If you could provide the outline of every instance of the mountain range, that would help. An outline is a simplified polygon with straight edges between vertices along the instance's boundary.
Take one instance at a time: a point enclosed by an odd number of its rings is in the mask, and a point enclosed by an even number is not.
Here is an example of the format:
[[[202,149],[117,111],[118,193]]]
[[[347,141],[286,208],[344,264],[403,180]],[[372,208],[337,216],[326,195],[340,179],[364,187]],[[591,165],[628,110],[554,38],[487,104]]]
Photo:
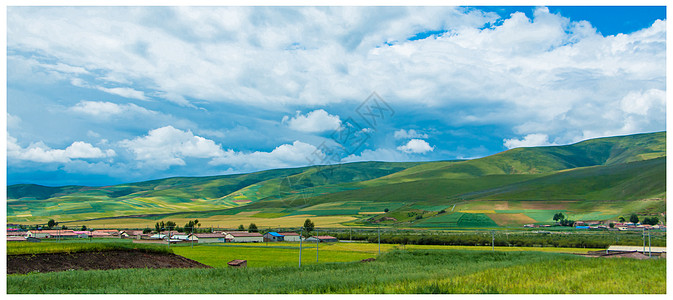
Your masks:
[[[666,132],[641,134],[593,139],[570,145],[517,148],[479,159],[467,160],[423,162],[366,162],[269,170],[245,174],[202,177],[178,177],[101,187],[75,186],[50,187],[31,184],[10,185],[7,189],[7,222],[28,224],[43,223],[50,219],[62,222],[97,224],[104,222],[141,225],[159,220],[185,220],[196,218],[208,226],[255,222],[269,226],[289,226],[307,217],[329,226],[382,225],[423,228],[509,227],[530,223],[552,223],[553,214],[561,211],[573,220],[612,220],[627,214],[654,215],[665,214],[666,182]]]

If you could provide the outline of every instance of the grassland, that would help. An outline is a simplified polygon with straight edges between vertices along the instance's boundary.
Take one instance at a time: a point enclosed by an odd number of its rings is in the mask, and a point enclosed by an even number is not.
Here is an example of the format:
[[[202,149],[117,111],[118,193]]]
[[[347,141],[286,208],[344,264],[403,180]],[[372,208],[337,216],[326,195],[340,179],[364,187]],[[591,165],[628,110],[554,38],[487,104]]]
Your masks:
[[[135,294],[184,293],[662,293],[666,292],[665,260],[648,260],[585,258],[567,254],[513,251],[501,252],[453,250],[393,250],[378,257],[376,261],[367,263],[353,262],[328,263],[302,266],[275,266],[240,269],[223,268],[205,269],[137,269],[98,271],[80,271],[7,276],[7,290],[8,294],[25,293],[37,294],[50,293],[104,293],[108,294],[129,293]]]
[[[666,211],[666,171],[665,132],[596,139],[566,146],[519,148],[475,160],[409,163],[364,162],[340,165],[271,170],[247,174],[193,178],[180,177],[103,187],[47,187],[32,185],[9,185],[7,206],[8,222],[26,224],[44,223],[52,218],[62,223],[100,227],[126,226],[140,228],[151,226],[156,222],[171,220],[182,224],[197,217],[205,227],[235,227],[252,223],[268,228],[298,226],[308,217],[320,226],[334,227],[376,224],[417,228],[454,228],[517,227],[529,223],[550,224],[554,213],[562,212],[574,220],[611,220],[633,213],[641,215],[656,215]]]

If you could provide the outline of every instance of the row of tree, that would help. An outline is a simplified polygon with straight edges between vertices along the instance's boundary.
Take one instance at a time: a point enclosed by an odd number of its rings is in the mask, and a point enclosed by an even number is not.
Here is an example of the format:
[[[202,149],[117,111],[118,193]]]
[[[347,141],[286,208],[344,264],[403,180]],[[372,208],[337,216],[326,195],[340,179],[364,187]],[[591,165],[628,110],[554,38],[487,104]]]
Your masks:
[[[641,224],[650,225],[657,225],[659,222],[659,218],[655,216],[653,217],[646,217],[642,220]],[[631,214],[628,221],[635,224],[640,222],[640,221],[639,217],[635,214]],[[620,215],[619,220],[620,222],[624,222],[626,221],[624,217]]]
[[[574,226],[575,221],[566,218],[566,217],[561,211],[553,216],[553,220],[558,222],[562,226]],[[653,217],[646,217],[642,220],[641,224],[650,225],[657,225],[659,222],[659,218],[655,216]],[[630,222],[635,224],[640,222],[639,217],[635,214],[631,214],[629,218]],[[622,216],[620,216],[619,219],[620,222],[624,222],[627,220]]]

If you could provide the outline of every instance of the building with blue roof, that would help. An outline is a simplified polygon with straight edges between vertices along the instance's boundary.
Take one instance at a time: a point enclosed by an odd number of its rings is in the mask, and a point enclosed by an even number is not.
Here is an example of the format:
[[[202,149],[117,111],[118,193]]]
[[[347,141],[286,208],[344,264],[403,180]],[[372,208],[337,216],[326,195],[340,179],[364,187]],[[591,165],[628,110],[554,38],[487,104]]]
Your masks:
[[[263,235],[265,243],[266,242],[275,242],[284,241],[284,235],[280,234],[276,232],[268,232]]]

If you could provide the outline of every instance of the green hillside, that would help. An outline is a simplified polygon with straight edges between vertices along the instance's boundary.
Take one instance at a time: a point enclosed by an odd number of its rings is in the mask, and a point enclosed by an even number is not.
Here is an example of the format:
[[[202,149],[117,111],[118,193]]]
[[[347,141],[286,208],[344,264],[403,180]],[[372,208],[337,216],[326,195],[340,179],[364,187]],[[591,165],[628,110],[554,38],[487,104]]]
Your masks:
[[[628,213],[655,214],[665,212],[665,148],[666,132],[653,133],[588,140],[571,145],[512,149],[498,154],[474,160],[400,163],[380,162],[367,162],[262,171],[253,173],[204,177],[179,177],[102,187],[67,186],[53,187],[25,184],[8,186],[7,215],[10,223],[35,223],[54,218],[60,221],[73,221],[126,216],[130,218],[198,218],[207,222],[225,222],[234,218],[243,222],[249,220],[293,220],[294,216],[313,216],[320,219],[341,215],[348,225],[384,224],[417,227],[472,227],[513,226],[533,222],[550,222],[554,213],[561,211],[578,218],[609,219]]]

